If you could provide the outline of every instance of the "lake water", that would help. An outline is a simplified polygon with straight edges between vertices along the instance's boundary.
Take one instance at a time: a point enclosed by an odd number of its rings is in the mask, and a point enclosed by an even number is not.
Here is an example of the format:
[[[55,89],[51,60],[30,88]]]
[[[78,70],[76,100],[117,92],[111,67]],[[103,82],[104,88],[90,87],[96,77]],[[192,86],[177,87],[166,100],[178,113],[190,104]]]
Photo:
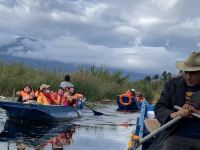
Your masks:
[[[108,105],[94,110],[96,110],[110,116],[101,115],[103,116],[94,116],[92,111],[88,110],[83,110],[83,116],[79,119],[74,120],[69,122],[65,122],[60,124],[46,125],[31,125],[15,123],[8,121],[5,112],[1,108],[0,111],[0,150],[56,150],[95,150],[124,150],[127,146],[128,140],[129,142],[131,132],[135,126],[138,113],[134,113],[116,112],[117,105]]]

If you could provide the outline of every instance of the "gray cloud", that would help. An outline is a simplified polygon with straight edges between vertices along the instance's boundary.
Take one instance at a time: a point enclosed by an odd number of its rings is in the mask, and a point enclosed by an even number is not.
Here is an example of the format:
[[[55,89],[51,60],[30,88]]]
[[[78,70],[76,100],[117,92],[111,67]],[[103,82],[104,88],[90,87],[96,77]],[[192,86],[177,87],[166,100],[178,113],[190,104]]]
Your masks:
[[[166,70],[175,72],[174,63],[177,59],[183,59],[194,50],[199,51],[200,41],[200,11],[198,7],[200,2],[192,0],[191,1],[173,0],[151,0],[147,1],[141,0],[126,0],[122,1],[116,0],[57,0],[53,1],[49,0],[0,0],[0,37],[0,46],[11,44],[15,42],[16,37],[30,37],[37,40],[36,43],[24,40],[21,44],[26,46],[27,51],[21,50],[25,47],[13,47],[9,54],[14,56],[53,60],[64,62],[72,62],[82,64],[96,64],[98,65],[105,64],[111,67],[124,68],[128,70],[132,70],[138,72],[159,72]]]

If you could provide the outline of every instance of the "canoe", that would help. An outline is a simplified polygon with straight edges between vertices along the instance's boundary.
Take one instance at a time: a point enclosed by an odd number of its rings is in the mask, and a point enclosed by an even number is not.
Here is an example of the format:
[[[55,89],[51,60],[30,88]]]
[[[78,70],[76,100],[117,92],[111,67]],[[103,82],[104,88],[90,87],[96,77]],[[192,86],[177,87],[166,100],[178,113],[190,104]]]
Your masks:
[[[33,122],[47,123],[58,122],[64,121],[79,117],[81,114],[81,110],[83,107],[83,103],[79,103],[77,107],[69,106],[54,105],[50,105],[32,104],[28,104],[16,102],[0,101],[0,108],[4,109],[6,112],[8,118],[10,119],[26,121]]]
[[[32,124],[22,123],[18,123],[8,120],[7,120],[4,126],[4,128],[2,132],[1,130],[0,137],[0,142],[6,142],[11,143],[15,142],[17,144],[25,145],[26,147],[41,148],[49,143],[52,143],[53,145],[53,138],[55,139],[57,136],[62,137],[69,138],[67,139],[64,140],[72,140],[70,138],[72,138],[72,134],[74,133],[75,129],[74,125],[70,124],[67,123],[69,122],[65,122],[60,124],[52,124],[48,125],[48,126],[43,124],[41,125]],[[71,135],[71,137],[67,136],[65,137],[65,135]]]
[[[129,102],[130,100],[131,101],[129,105],[125,105],[120,102],[119,95],[118,97],[117,95],[116,100],[118,106],[117,111],[134,111],[132,112],[137,111],[139,111],[141,106],[141,103],[139,102],[137,102],[136,98],[132,97],[131,100],[127,99],[129,98],[125,96],[122,98],[123,103],[125,103],[125,104]]]
[[[135,129],[133,130],[131,134],[135,136],[135,135],[140,137],[140,139],[141,139],[150,133],[151,132],[149,131],[153,129],[150,129],[151,128],[147,126],[147,122],[150,121],[155,121],[155,116],[153,110],[154,106],[153,104],[149,104],[145,99],[144,101],[142,101],[140,114],[137,118]],[[146,150],[152,142],[152,140],[148,140],[148,141],[144,143],[137,148],[137,150]],[[132,147],[130,148],[128,149],[130,150],[136,150],[136,147]],[[134,144],[134,140],[133,142],[132,138],[130,142]]]

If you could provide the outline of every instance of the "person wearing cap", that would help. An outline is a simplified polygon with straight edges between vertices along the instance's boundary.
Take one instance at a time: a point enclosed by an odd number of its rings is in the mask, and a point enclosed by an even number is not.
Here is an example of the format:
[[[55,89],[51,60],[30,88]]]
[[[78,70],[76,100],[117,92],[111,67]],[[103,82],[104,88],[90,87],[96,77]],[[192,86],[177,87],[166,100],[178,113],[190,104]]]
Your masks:
[[[47,105],[53,104],[53,96],[49,88],[50,86],[51,85],[43,84],[42,84],[39,89],[37,96],[37,102],[42,104]]]
[[[129,90],[125,93],[131,97],[135,97],[135,93],[136,93],[135,89],[131,89]]]
[[[66,74],[64,79],[66,80],[64,82],[63,80],[60,84],[60,88],[61,87],[66,91],[67,91],[72,87],[74,87],[73,83],[70,82],[70,75]]]
[[[195,113],[200,114],[200,110],[195,107],[190,102],[190,96],[195,92],[200,91],[200,52],[194,52],[183,61],[176,61],[176,68],[182,72],[181,75],[170,80],[165,83],[164,89],[161,94],[159,101],[155,104],[154,110],[156,118],[162,126],[177,116],[181,116],[182,118],[178,123],[174,124],[170,127],[163,131],[158,135],[156,136],[155,140],[149,149],[166,150],[200,150],[200,119],[194,118],[196,117],[191,117],[190,113]],[[182,107],[183,108],[177,111],[174,108],[175,105]]]

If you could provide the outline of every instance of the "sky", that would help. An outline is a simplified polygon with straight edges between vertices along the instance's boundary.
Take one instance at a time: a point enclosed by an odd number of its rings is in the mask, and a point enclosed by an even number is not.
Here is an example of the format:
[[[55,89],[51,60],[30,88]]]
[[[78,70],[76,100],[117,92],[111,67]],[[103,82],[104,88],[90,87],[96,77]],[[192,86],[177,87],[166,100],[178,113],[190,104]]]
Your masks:
[[[200,51],[200,1],[194,0],[0,0],[0,47],[11,44],[16,41],[16,38],[25,37],[22,42],[26,47],[25,51],[21,46],[13,47],[5,51],[1,50],[0,54],[5,53],[13,56],[31,58],[52,61],[58,61],[67,63],[86,64],[94,64],[97,66],[103,65],[108,67],[122,69],[142,73],[160,73],[164,70],[172,72],[177,72],[174,63],[178,60],[184,60],[192,51]]]

